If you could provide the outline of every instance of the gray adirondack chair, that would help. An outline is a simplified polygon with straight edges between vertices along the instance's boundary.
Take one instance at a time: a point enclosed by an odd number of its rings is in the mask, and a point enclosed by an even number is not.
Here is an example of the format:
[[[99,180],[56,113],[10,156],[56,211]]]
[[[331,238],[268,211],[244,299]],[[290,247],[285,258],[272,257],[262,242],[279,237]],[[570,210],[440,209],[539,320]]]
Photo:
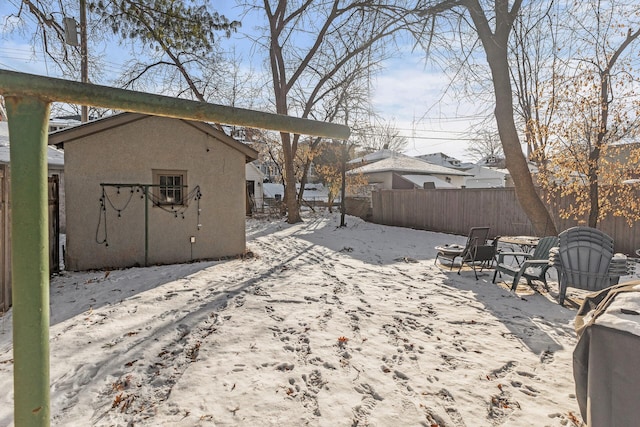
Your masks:
[[[499,252],[493,280],[494,284],[498,274],[505,274],[513,277],[511,290],[516,290],[518,283],[522,277],[526,278],[528,285],[531,286],[531,280],[540,280],[546,285],[546,271],[550,268],[549,259],[549,253],[552,247],[557,247],[560,238],[553,236],[548,236],[540,239],[533,253],[519,252]],[[507,257],[520,258],[525,258],[521,263],[511,264],[505,262]]]
[[[617,253],[614,259],[613,239],[599,230],[583,226],[569,228],[559,234],[559,247],[550,251],[550,261],[558,272],[559,288],[558,303],[563,305],[568,287],[593,291],[598,291],[618,283],[620,276],[627,273],[628,266],[626,256]]]

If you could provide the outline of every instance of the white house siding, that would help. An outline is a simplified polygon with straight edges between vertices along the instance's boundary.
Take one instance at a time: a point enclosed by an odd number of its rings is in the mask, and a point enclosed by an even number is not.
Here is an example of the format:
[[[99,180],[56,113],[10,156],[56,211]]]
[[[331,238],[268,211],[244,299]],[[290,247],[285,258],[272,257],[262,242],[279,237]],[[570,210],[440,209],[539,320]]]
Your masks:
[[[404,178],[412,182],[419,188],[424,188],[424,183],[433,183],[436,188],[456,188],[452,184],[441,179],[441,178],[429,175],[403,175]]]
[[[437,178],[450,184],[455,188],[461,188],[464,184],[465,178],[464,176],[456,175],[446,175],[434,174],[433,176],[437,177]]]
[[[246,179],[247,182],[254,182],[254,199],[255,205],[257,209],[261,209],[263,205],[264,201],[263,182],[264,178],[264,174],[252,163],[247,163],[245,167]]]
[[[466,188],[501,188],[505,187],[505,178],[488,178],[480,179],[470,178],[466,180],[465,185]]]
[[[368,184],[380,184],[381,189],[392,189],[393,175],[393,171],[387,171],[383,172],[377,172],[364,174],[368,181]]]
[[[470,169],[467,172],[474,175],[466,178],[464,184],[466,188],[500,188],[505,187],[506,178],[508,174],[504,172],[489,168],[477,165],[475,165]]]
[[[116,187],[105,187],[111,201],[120,214],[107,201],[106,206],[106,237],[103,218],[100,214],[101,183],[140,184],[152,184],[152,170],[186,170],[188,191],[199,185],[202,193],[199,221],[197,201],[191,200],[183,215],[177,217],[148,202],[148,264],[163,264],[236,255],[245,252],[245,154],[222,142],[185,121],[148,116],[143,119],[131,122],[64,143],[67,226],[66,267],[71,270],[145,265],[145,199],[141,192],[134,193],[129,202],[130,188],[122,187],[118,196]],[[191,244],[190,237],[195,237],[195,243]],[[106,244],[98,243],[106,238]]]

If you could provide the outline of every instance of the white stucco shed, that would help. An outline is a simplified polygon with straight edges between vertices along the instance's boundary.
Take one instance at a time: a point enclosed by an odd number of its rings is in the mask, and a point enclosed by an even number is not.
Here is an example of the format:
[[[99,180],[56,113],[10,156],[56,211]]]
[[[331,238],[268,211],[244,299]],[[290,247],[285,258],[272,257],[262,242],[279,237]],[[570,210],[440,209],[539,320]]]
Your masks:
[[[67,232],[65,267],[70,270],[80,270],[177,263],[239,255],[245,251],[245,210],[246,196],[245,163],[255,160],[257,152],[206,123],[140,114],[123,113],[50,134],[48,142],[64,148]]]

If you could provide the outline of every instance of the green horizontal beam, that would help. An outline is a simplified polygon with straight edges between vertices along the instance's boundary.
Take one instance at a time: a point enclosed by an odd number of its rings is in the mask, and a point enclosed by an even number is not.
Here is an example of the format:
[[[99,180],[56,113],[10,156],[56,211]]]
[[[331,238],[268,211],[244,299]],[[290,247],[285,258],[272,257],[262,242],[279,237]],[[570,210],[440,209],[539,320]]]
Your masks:
[[[347,126],[288,116],[245,109],[176,98],[85,83],[71,81],[4,70],[0,70],[0,93],[4,95],[31,96],[51,102],[59,102],[99,107],[154,115],[241,126],[338,139],[348,139],[351,130]]]
[[[12,213],[11,218],[11,253],[13,300],[14,405],[14,425],[19,426],[50,426],[49,317],[49,301],[47,167],[47,128],[51,103],[58,102],[93,106],[153,115],[243,126],[345,140],[351,132],[347,126],[169,97],[27,74],[0,69],[0,93],[4,96],[7,109],[10,136]]]

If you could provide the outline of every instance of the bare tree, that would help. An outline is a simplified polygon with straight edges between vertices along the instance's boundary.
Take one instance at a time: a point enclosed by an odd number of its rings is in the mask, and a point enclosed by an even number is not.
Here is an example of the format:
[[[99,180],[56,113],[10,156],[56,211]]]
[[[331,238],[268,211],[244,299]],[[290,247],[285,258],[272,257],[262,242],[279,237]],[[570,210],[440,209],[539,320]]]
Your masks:
[[[503,151],[501,141],[498,133],[494,131],[483,130],[479,132],[479,137],[471,141],[466,151],[474,160],[481,160],[490,157],[499,158],[503,156]]]
[[[483,48],[489,66],[495,101],[495,119],[506,159],[506,165],[514,181],[516,193],[520,204],[531,222],[537,235],[555,235],[557,232],[551,216],[535,189],[521,145],[515,121],[509,59],[509,38],[522,4],[522,0],[516,0],[510,5],[508,0],[496,0],[481,4],[479,0],[442,0],[440,1],[424,1],[418,6],[419,14],[430,19],[419,35],[423,38],[432,34],[431,28],[436,19],[446,13],[452,13],[458,21],[451,28],[461,29],[466,25],[475,32]]]
[[[377,60],[375,50],[369,49],[361,55],[356,56],[337,71],[322,102],[317,111],[312,111],[311,115],[314,119],[329,122],[341,121],[356,131],[349,144],[345,141],[341,142],[343,151],[345,145],[355,145],[361,124],[371,114],[369,77]],[[300,178],[300,189],[297,196],[299,206],[303,198],[304,190],[310,168],[320,151],[321,138],[314,138],[309,141],[308,149],[304,150],[305,160]],[[342,152],[340,159],[346,161]]]
[[[388,149],[395,152],[402,152],[408,144],[408,140],[405,136],[401,135],[399,130],[393,121],[387,121],[382,119],[378,119],[372,124],[366,124],[363,128],[357,129],[353,132],[359,143],[361,151],[368,152],[374,152],[383,149]]]
[[[89,1],[89,10],[98,15],[101,21],[124,40],[133,40],[133,46],[144,49],[148,52],[156,52],[151,57],[152,61],[143,63],[136,61],[128,73],[128,79],[122,81],[124,87],[129,87],[144,75],[152,70],[169,66],[173,71],[178,73],[186,84],[189,94],[200,101],[206,101],[205,91],[211,86],[210,74],[219,60],[215,50],[216,32],[221,32],[228,36],[241,24],[237,21],[230,21],[224,16],[210,10],[206,0],[199,0],[189,4],[167,0],[157,0],[152,4],[139,0],[105,1]],[[197,67],[197,71],[192,70]]]
[[[561,82],[560,76],[564,64],[560,57],[560,50],[565,56],[571,54],[570,34],[561,30],[558,20],[565,15],[559,2],[550,1],[546,2],[530,2],[518,16],[514,24],[514,35],[510,47],[512,63],[511,72],[516,103],[515,110],[520,122],[527,148],[527,158],[537,164],[539,168],[545,168],[546,164],[550,133],[549,128],[555,117],[557,103],[555,101]],[[561,49],[559,39],[565,45]]]
[[[639,66],[636,51],[640,37],[640,22],[637,5],[624,2],[612,1],[608,2],[588,2],[573,9],[567,14],[573,43],[577,48],[574,55],[567,59],[567,75],[563,77],[560,89],[554,98],[558,110],[557,119],[550,128],[557,148],[549,162],[554,167],[549,171],[548,184],[563,184],[554,188],[563,196],[572,195],[578,198],[573,211],[568,213],[578,216],[587,213],[589,226],[594,227],[603,216],[609,213],[635,220],[640,214],[629,188],[620,185],[624,178],[635,178],[638,172],[637,166],[638,150],[628,149],[625,163],[616,165],[607,154],[612,152],[612,145],[626,142],[637,137],[640,125],[640,98],[636,89],[640,81]]]
[[[10,15],[21,23],[13,27],[11,31],[22,31],[28,18],[34,18],[36,23],[35,31],[32,36],[32,46],[42,46],[45,53],[60,69],[63,74],[69,76],[79,76],[79,58],[80,52],[78,47],[69,45],[65,41],[65,28],[62,22],[62,17],[71,16],[75,9],[69,2],[53,2],[46,0],[23,0],[17,3],[15,14]]]
[[[130,41],[134,60],[129,64],[130,68],[115,82],[124,87],[132,87],[145,76],[157,78],[160,73],[166,73],[164,80],[169,84],[179,82],[177,95],[187,96],[203,101],[208,97],[207,93],[215,86],[217,77],[214,65],[220,61],[220,56],[214,48],[217,34],[229,35],[241,24],[237,21],[231,21],[209,8],[208,0],[196,0],[189,3],[171,0],[159,0],[152,2],[140,0],[87,0],[86,4],[89,11],[87,30],[87,38],[97,44],[103,43],[105,28],[120,37],[121,41]],[[77,79],[79,75],[80,53],[78,48],[65,43],[65,28],[62,23],[62,17],[79,16],[79,6],[77,0],[62,0],[55,2],[40,0],[21,0],[14,16],[22,20],[28,15],[36,20],[37,26],[34,35],[34,46],[42,44],[46,53],[59,67],[63,75]],[[99,49],[89,49],[89,60],[91,81],[100,80],[104,75],[98,55]],[[152,76],[154,70],[164,69]]]
[[[362,55],[368,55],[371,49],[377,47],[396,32],[407,25],[405,21],[410,15],[406,10],[376,5],[368,1],[347,2],[335,0],[320,3],[309,0],[278,0],[274,1],[264,0],[262,6],[268,20],[268,50],[275,109],[278,114],[296,114],[304,118],[313,117],[330,94],[339,88],[335,81],[341,69]],[[285,198],[288,222],[293,223],[301,221],[295,190],[294,162],[300,136],[282,132],[281,136],[285,165]]]

